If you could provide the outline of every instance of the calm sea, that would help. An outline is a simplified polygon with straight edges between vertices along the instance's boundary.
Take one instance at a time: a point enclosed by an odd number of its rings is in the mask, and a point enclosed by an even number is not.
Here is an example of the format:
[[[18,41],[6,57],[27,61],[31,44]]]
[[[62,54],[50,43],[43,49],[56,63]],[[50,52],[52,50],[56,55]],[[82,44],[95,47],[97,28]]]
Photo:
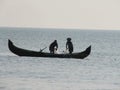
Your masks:
[[[51,29],[18,28],[0,28],[0,90],[120,90],[120,31],[104,30],[83,30]],[[90,45],[92,45],[92,50],[90,56],[84,59],[69,59],[49,58],[27,57],[20,57],[15,55],[9,51],[8,46],[8,39],[12,40],[16,46],[26,49],[38,51],[43,48],[48,47],[43,51],[49,52],[49,49],[48,49],[50,43],[56,39],[58,42],[59,48],[59,52],[61,52],[66,49],[65,48],[66,38],[69,38],[67,37],[71,37],[74,45],[74,52],[80,52],[84,50]]]

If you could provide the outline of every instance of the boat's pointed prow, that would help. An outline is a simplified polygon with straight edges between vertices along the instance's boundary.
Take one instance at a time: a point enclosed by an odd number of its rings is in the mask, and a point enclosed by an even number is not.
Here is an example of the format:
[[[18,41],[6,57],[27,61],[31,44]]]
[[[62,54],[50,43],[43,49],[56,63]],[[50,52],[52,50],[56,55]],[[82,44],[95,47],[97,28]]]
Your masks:
[[[9,39],[8,40],[8,44],[11,43],[13,42]]]
[[[9,42],[12,40],[8,39],[8,43]]]
[[[9,38],[8,41],[8,47],[10,51],[13,51],[14,48],[13,43]]]
[[[8,41],[8,45],[9,47],[14,44],[12,42],[9,38]]]
[[[86,53],[89,54],[91,53],[91,45],[86,49]]]
[[[91,45],[87,48],[91,50]]]

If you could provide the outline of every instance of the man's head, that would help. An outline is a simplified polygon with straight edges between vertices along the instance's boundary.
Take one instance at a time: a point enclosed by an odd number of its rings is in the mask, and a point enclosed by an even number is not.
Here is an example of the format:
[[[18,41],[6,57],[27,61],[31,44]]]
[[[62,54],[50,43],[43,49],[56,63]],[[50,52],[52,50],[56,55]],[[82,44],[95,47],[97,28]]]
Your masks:
[[[71,38],[67,38],[67,41],[71,41]]]

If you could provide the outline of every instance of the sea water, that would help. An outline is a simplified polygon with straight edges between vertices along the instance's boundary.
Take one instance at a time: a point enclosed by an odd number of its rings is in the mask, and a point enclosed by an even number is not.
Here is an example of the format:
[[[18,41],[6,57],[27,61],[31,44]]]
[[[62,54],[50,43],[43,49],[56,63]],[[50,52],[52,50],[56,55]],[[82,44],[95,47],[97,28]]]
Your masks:
[[[45,29],[25,28],[0,28],[0,90],[120,90],[120,31],[108,30],[85,30],[53,29]],[[68,59],[52,58],[30,57],[20,57],[15,55],[11,52],[9,51],[8,46],[8,39],[12,40],[15,45],[21,48],[38,51],[43,48],[46,47],[48,48],[43,51],[48,52],[49,52],[49,46],[52,41],[57,40],[59,46],[58,51],[62,53],[65,49],[66,38],[71,37],[74,47],[74,52],[79,52],[83,51],[90,45],[92,46],[91,51],[91,53],[87,58],[83,59]]]

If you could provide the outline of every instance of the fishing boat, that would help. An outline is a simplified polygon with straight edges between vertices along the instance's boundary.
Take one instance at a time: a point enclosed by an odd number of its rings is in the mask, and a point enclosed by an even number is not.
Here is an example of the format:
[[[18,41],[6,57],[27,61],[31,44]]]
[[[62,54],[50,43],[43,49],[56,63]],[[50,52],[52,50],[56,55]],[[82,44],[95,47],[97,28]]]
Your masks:
[[[60,54],[56,54],[45,52],[41,51],[43,50],[39,51],[34,51],[20,48],[14,45],[12,41],[10,40],[8,40],[8,47],[10,51],[16,55],[20,56],[33,57],[41,57],[56,58],[69,58],[82,59],[86,58],[89,54],[90,56],[91,49],[91,45],[87,48],[85,48],[87,49],[81,52],[71,53],[73,54],[65,53],[67,54],[64,53]]]

